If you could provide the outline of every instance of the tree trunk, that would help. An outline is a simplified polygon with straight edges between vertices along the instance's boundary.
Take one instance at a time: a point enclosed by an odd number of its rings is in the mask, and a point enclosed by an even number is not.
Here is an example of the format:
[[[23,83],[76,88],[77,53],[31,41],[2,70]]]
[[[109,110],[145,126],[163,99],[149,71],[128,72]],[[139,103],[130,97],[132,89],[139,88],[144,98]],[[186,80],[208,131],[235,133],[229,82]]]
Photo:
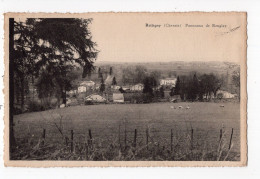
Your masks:
[[[62,94],[63,104],[67,105],[66,104],[66,91],[62,90]]]
[[[20,76],[21,86],[21,110],[24,111],[24,76],[22,75]]]
[[[16,143],[14,135],[14,125],[13,121],[14,103],[14,18],[9,18],[9,148],[10,152],[9,155],[10,159],[12,158],[10,154],[11,153],[13,153],[16,147]]]

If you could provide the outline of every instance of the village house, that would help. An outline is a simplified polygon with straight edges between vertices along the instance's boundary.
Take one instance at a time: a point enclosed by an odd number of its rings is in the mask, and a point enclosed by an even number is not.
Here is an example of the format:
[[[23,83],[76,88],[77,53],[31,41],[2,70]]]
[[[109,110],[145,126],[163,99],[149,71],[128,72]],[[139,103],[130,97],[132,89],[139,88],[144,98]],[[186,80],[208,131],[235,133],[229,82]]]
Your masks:
[[[119,90],[121,87],[117,85],[112,85],[111,88],[115,90]]]
[[[220,94],[222,94],[222,98],[227,99],[235,98],[237,95],[235,94],[233,94],[229,92],[221,90],[218,90],[216,94],[217,94],[217,96]]]
[[[95,86],[95,82],[91,81],[84,81],[82,82],[81,82],[78,88],[78,93],[82,93],[88,91],[86,90],[93,89]]]
[[[77,90],[69,90],[71,91],[67,91],[67,93],[70,97],[77,94]]]
[[[81,83],[80,82],[80,86],[93,87],[95,84],[95,82],[91,81],[85,81]]]
[[[227,91],[222,90],[218,90],[216,93],[216,97],[212,92],[210,95],[205,95],[204,93],[203,98],[204,99],[212,99],[216,98],[227,99],[231,99],[237,97],[237,94],[233,94]]]
[[[121,93],[113,93],[113,102],[118,103],[123,103],[124,101],[124,95]]]
[[[82,93],[87,91],[87,87],[85,86],[79,86],[78,89],[78,93]]]
[[[142,91],[144,87],[144,85],[140,83],[139,83],[137,84],[136,84],[130,87],[130,90],[133,91]]]
[[[108,101],[107,100],[107,99],[101,96],[96,94],[93,94],[88,96],[84,99],[87,101],[95,102],[100,103]]]
[[[129,91],[130,90],[130,86],[122,86],[122,89],[125,91]]]
[[[160,85],[163,86],[170,86],[175,87],[177,80],[177,78],[173,77],[175,78],[169,78],[161,79],[160,81]]]

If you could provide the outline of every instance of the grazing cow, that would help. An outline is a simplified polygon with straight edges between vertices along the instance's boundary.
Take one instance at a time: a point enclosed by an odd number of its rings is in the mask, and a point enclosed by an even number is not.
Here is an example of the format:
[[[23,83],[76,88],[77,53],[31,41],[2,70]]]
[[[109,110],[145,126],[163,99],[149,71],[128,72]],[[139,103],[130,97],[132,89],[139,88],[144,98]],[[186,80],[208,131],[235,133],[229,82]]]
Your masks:
[[[190,109],[189,105],[188,107],[187,105],[186,109]]]
[[[224,105],[220,105],[220,107],[224,107]]]
[[[183,109],[183,107],[181,106],[177,107],[180,109]]]

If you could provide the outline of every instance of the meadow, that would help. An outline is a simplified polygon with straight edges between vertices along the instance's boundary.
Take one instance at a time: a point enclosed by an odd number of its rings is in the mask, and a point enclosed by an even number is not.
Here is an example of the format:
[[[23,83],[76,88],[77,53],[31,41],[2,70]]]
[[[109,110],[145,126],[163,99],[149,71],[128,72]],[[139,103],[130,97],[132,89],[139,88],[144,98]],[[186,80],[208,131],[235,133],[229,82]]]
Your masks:
[[[17,149],[11,156],[12,159],[23,160],[128,160],[175,160],[179,161],[188,160],[222,160],[235,161],[240,160],[240,116],[239,103],[230,103],[192,102],[170,103],[164,103],[136,104],[106,104],[83,106],[76,106],[39,112],[27,113],[14,116],[15,128],[15,136],[18,144]],[[177,108],[183,105],[183,109]],[[224,104],[224,108],[219,106]]]

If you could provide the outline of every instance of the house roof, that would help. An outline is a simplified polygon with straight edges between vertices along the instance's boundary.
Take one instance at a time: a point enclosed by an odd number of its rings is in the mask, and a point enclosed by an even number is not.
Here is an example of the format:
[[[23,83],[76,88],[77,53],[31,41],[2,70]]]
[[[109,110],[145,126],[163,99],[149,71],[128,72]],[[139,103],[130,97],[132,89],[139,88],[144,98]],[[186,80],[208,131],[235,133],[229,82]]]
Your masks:
[[[137,83],[139,84],[132,85],[135,86],[145,86],[141,83]]]
[[[90,81],[84,81],[80,83],[80,86],[93,86],[95,83],[96,82]]]
[[[105,99],[105,98],[97,94],[92,94],[86,97],[87,98],[93,98],[97,97]]]
[[[173,77],[175,78],[170,78],[160,79],[163,80],[177,80],[177,78]]]
[[[110,85],[112,85],[112,83],[114,76],[112,75],[108,75],[105,81],[105,84]]]

